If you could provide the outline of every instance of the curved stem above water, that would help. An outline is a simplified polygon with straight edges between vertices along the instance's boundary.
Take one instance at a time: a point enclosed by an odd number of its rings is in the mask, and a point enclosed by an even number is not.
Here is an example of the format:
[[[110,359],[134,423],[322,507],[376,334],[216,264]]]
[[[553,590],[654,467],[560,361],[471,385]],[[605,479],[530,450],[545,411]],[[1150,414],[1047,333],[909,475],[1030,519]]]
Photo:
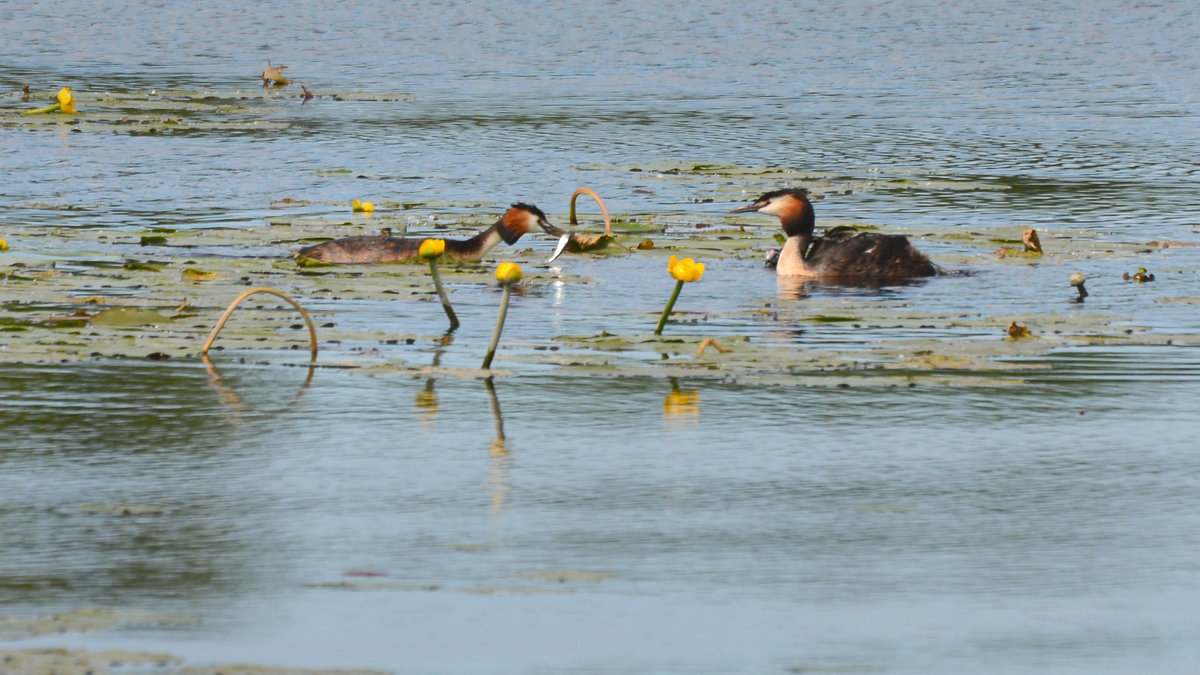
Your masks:
[[[229,306],[220,318],[208,337],[201,350],[201,356],[206,355],[213,343],[232,313],[241,302],[252,295],[259,293],[264,293],[274,295],[284,300],[293,306],[301,315],[305,321],[310,334],[311,356],[311,362],[316,360],[318,349],[318,343],[314,324],[309,314],[294,299],[279,291],[268,288],[256,288],[247,291],[238,296]]]
[[[596,201],[600,208],[602,213],[605,225],[605,236],[612,236],[610,216],[605,204],[598,194],[589,188],[581,187],[576,190],[572,195],[570,202],[569,220],[571,225],[578,225],[575,206],[577,198],[580,194],[585,194],[591,197]]]

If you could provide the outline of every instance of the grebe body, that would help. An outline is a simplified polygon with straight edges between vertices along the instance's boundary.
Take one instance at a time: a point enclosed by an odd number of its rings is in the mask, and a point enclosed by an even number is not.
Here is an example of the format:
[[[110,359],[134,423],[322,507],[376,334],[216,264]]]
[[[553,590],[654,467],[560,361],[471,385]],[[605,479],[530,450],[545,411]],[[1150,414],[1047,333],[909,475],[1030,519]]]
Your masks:
[[[779,217],[788,240],[776,257],[768,259],[779,275],[811,278],[864,280],[931,276],[938,273],[938,268],[923,254],[911,245],[905,236],[862,232],[849,227],[837,227],[827,231],[823,237],[814,237],[815,219],[813,208],[805,190],[790,188],[766,193],[749,205],[733,209],[730,213],[756,212]]]
[[[300,249],[294,256],[299,259],[309,259],[321,262],[341,264],[362,264],[405,261],[416,258],[423,238],[394,237],[384,234],[353,236],[321,243]],[[496,223],[470,239],[445,241],[445,255],[455,261],[477,261],[500,242],[512,245],[525,234],[538,228],[555,235],[560,234],[560,230],[549,223],[544,213],[536,206],[524,203],[517,203],[512,205]]]

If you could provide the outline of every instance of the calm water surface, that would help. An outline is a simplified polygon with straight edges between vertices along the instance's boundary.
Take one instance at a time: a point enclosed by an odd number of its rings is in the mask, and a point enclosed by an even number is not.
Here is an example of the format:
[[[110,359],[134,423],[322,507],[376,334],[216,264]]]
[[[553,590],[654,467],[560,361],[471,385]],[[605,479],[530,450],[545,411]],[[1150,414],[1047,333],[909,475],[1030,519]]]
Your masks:
[[[200,616],[200,625],[47,637],[10,644],[165,649],[196,663],[248,662],[311,667],[371,667],[406,672],[1192,672],[1200,657],[1200,456],[1196,452],[1200,352],[1183,338],[1175,345],[1067,347],[1039,357],[1025,385],[835,387],[811,380],[750,385],[734,378],[584,377],[514,360],[490,388],[483,380],[378,375],[324,368],[264,366],[225,354],[213,371],[196,362],[4,366],[0,381],[0,605],[11,615],[94,606]],[[301,215],[334,216],[353,197],[440,203],[476,216],[520,198],[561,214],[574,187],[592,186],[616,209],[683,226],[717,220],[729,207],[776,185],[770,176],[678,180],[646,167],[712,165],[794,168],[856,188],[818,203],[818,216],[940,234],[1024,226],[1093,233],[1114,246],[1158,240],[1198,243],[1200,25],[1188,3],[1114,2],[995,8],[991,3],[758,4],[696,3],[457,3],[438,7],[375,2],[213,3],[184,15],[171,3],[0,3],[9,46],[0,57],[0,91],[72,85],[79,92],[239,91],[283,129],[163,136],[0,129],[0,232],[13,243],[49,227],[128,229],[261,225],[275,199],[308,199]],[[1064,312],[1066,275],[1081,268],[1093,278],[1088,308],[1188,339],[1200,335],[1196,303],[1156,301],[1196,295],[1196,248],[1146,254],[1160,281],[1141,290],[1118,280],[1130,257],[968,270],[974,274],[885,289],[808,288],[804,304],[870,296],[935,313]],[[533,353],[554,335],[643,332],[668,293],[635,257],[565,260],[564,269],[598,283],[533,288],[516,300],[505,337],[514,353]],[[749,256],[716,264],[680,301],[702,313],[704,334],[851,351],[912,332],[831,325],[796,331],[737,316],[780,299],[776,282]],[[426,341],[386,350],[411,365],[474,366],[491,326],[474,321],[445,349]],[[369,92],[394,101],[257,101],[256,77],[268,58],[315,92]],[[307,299],[343,324],[434,334],[391,306]],[[868,180],[977,183],[979,190],[861,189]],[[457,292],[460,314],[493,314],[495,293]],[[979,328],[919,337],[953,341],[995,338]],[[928,252],[961,268],[962,250],[932,241]],[[82,508],[91,505],[151,507],[123,516]],[[763,218],[764,248],[775,227]]]

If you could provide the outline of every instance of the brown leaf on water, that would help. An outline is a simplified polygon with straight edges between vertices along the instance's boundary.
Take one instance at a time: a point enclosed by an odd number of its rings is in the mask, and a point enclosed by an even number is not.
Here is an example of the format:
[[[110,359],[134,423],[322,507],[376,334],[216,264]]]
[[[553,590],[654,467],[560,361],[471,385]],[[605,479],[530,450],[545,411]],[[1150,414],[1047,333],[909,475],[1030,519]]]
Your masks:
[[[1026,252],[1040,254],[1042,253],[1042,249],[1036,229],[1032,228],[1024,230],[1022,237]]]
[[[268,65],[262,73],[263,87],[274,86],[280,87],[289,84],[287,78],[283,76],[281,71],[289,67],[285,65],[273,66],[268,60]]]
[[[1021,339],[1034,337],[1033,335],[1026,326],[1020,325],[1013,321],[1008,326],[1006,330],[1011,339]]]

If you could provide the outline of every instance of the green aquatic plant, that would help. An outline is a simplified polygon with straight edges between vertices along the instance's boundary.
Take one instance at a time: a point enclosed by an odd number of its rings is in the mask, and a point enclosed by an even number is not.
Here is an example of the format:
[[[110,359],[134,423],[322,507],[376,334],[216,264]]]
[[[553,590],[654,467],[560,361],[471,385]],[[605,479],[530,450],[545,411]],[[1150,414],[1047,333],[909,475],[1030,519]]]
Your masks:
[[[522,270],[516,263],[506,262],[498,266],[496,273],[496,278],[502,284],[503,290],[501,304],[493,334],[486,354],[481,367],[486,370],[490,368],[499,340],[506,317],[511,291],[511,286],[522,279]]]
[[[661,316],[654,333],[656,335],[660,335],[679,295],[684,284],[697,281],[702,277],[705,267],[704,263],[698,263],[690,258],[680,260],[672,254],[668,263],[668,271],[677,282],[673,292]]]
[[[446,242],[442,239],[425,239],[419,247],[419,257],[428,261],[430,268],[430,273],[433,279],[437,293],[443,308],[450,322],[450,331],[456,330],[460,324],[442,284],[437,265],[437,260],[444,252]]]
[[[71,92],[70,87],[64,87],[56,94],[57,102],[48,106],[36,109],[21,112],[25,115],[44,114],[58,111],[68,114],[74,114],[77,112],[75,99]]]

